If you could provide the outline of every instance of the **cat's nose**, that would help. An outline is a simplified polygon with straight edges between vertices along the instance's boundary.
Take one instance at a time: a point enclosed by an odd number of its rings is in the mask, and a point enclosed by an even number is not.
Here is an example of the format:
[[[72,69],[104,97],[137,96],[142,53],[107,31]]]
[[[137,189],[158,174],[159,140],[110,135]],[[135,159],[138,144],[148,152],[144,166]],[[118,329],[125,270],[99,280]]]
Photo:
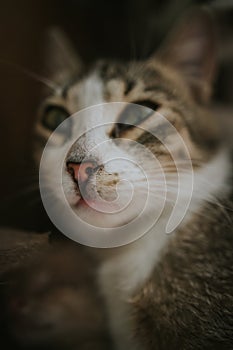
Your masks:
[[[91,161],[87,161],[87,162],[80,163],[70,162],[67,165],[67,169],[73,178],[75,182],[79,183],[83,184],[82,183],[86,182],[91,175],[98,169],[95,162]]]

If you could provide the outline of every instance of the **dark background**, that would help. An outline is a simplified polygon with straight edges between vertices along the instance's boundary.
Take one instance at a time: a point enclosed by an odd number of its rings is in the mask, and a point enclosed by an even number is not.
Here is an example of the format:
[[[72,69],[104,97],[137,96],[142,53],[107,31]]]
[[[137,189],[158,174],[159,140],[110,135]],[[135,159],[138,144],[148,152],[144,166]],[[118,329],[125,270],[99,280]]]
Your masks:
[[[220,44],[220,69],[216,84],[215,101],[229,107],[232,101],[233,81],[233,56],[232,33],[233,6],[221,6],[222,1],[217,1],[165,0],[110,0],[45,0],[35,1],[25,0],[17,1],[12,0],[4,1],[0,0],[0,143],[0,155],[1,165],[0,180],[1,212],[1,223],[5,225],[18,225],[18,219],[11,215],[15,210],[14,204],[28,180],[34,182],[28,167],[33,126],[37,109],[41,100],[42,85],[23,71],[24,69],[46,77],[46,72],[44,68],[46,60],[46,54],[43,49],[46,42],[46,33],[50,27],[57,26],[64,30],[85,62],[90,62],[101,57],[111,57],[124,60],[145,57],[158,46],[176,20],[186,9],[193,5],[207,5],[215,12]]]

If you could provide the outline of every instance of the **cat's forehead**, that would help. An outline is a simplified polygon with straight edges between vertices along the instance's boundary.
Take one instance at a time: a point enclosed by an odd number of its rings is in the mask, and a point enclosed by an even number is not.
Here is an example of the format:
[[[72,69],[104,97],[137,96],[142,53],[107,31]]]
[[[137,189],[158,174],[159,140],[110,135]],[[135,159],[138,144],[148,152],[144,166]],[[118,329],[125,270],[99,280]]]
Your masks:
[[[166,70],[159,64],[147,62],[133,62],[127,63],[107,61],[99,61],[88,70],[85,74],[81,75],[73,76],[69,81],[64,84],[63,90],[63,96],[72,103],[79,102],[80,108],[84,108],[94,104],[112,101],[126,101],[130,102],[142,94],[162,95],[170,100],[177,100],[180,96],[179,81],[172,79],[172,74],[167,74]]]

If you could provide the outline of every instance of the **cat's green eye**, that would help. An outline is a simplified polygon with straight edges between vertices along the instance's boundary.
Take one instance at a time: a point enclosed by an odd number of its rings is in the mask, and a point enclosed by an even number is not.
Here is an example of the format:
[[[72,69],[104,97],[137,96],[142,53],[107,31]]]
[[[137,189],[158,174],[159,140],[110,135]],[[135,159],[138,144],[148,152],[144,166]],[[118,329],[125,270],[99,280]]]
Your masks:
[[[42,121],[43,126],[53,131],[54,130],[67,118],[69,117],[69,113],[62,107],[58,106],[49,106],[45,111],[43,116]]]
[[[136,101],[131,104],[130,104],[124,109],[119,118],[112,131],[112,137],[119,137],[121,133],[135,126],[139,125],[146,119],[150,116],[159,108],[159,104],[149,100],[144,100],[142,101]],[[139,105],[140,107],[136,106]]]

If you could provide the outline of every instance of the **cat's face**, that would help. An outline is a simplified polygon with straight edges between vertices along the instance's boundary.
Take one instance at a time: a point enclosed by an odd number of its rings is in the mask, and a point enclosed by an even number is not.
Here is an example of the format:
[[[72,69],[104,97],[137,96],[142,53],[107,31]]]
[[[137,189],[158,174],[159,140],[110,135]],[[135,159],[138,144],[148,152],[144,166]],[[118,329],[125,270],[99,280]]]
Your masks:
[[[146,209],[146,215],[154,215],[161,210],[161,204],[166,190],[166,206],[174,204],[178,176],[177,163],[187,165],[190,159],[195,173],[215,155],[218,138],[213,122],[202,106],[208,92],[211,72],[214,68],[211,62],[206,67],[207,46],[203,39],[207,40],[205,35],[197,38],[197,32],[192,31],[180,39],[178,35],[163,53],[147,61],[142,62],[118,63],[101,61],[84,73],[65,75],[59,82],[59,88],[43,104],[37,126],[37,155],[39,159],[47,140],[55,129],[65,120],[70,120],[65,125],[65,136],[58,132],[53,137],[53,147],[48,152],[47,157],[49,164],[47,178],[48,189],[56,196],[57,188],[56,175],[59,171],[58,166],[62,157],[62,183],[65,196],[72,209],[82,218],[91,224],[103,227],[118,227],[136,218],[143,210],[148,194],[148,183],[153,194]],[[193,174],[185,168],[180,177],[184,195]],[[190,35],[194,43],[194,49],[190,43]],[[67,119],[71,115],[78,112],[77,116]],[[179,142],[181,136],[185,146]],[[197,40],[201,41],[197,48]],[[133,183],[133,198],[131,195]],[[168,189],[164,184],[165,178]]]

